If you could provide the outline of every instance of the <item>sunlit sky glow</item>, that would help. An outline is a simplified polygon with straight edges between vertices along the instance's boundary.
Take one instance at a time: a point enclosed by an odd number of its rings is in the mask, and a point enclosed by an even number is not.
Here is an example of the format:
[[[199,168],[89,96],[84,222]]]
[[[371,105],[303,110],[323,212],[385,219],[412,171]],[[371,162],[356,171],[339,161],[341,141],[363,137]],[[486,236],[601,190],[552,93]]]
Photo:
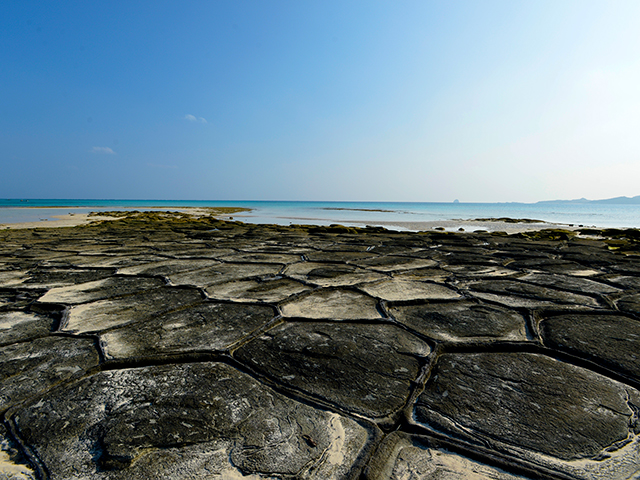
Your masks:
[[[0,198],[113,198],[146,199],[401,201],[522,202],[586,197],[591,199],[640,195],[640,1],[266,1],[126,1],[92,2],[4,0],[0,4]]]

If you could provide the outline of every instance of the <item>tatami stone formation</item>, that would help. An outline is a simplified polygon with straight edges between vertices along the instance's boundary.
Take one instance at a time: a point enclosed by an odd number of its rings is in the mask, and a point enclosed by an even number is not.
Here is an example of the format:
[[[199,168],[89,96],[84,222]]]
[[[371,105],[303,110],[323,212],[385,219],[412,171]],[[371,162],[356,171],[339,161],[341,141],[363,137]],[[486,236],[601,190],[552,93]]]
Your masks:
[[[182,215],[130,212],[115,221],[64,229],[2,230],[0,238],[0,478],[15,479],[491,479],[495,480],[568,479],[600,480],[640,478],[640,236],[636,230],[545,230],[509,236],[497,233],[395,232],[379,228],[253,225]]]

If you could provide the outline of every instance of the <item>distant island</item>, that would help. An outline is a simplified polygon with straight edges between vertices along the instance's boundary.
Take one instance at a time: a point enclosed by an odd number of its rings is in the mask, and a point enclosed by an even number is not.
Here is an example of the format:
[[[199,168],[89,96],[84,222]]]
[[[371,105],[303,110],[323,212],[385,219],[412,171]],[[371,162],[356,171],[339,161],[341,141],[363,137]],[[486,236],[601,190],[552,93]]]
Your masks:
[[[570,200],[561,200],[541,201],[535,203],[539,204],[563,203],[565,204],[588,204],[586,203],[595,204],[629,204],[640,205],[640,195],[631,197],[622,196],[608,199],[594,200],[589,200],[585,198]]]

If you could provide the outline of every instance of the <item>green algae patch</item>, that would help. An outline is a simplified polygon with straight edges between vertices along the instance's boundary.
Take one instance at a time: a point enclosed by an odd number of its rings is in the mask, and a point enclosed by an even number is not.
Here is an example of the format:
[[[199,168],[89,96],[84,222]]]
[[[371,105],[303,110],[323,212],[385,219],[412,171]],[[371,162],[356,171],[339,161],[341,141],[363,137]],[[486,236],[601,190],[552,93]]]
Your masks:
[[[575,231],[563,229],[544,229],[542,230],[525,232],[521,232],[513,235],[512,236],[516,238],[525,238],[531,240],[541,240],[564,241],[568,240],[576,236],[577,233]]]
[[[606,229],[583,229],[579,230],[581,235],[598,237],[602,239],[609,250],[619,253],[630,255],[640,255],[640,229],[621,229],[610,228]]]

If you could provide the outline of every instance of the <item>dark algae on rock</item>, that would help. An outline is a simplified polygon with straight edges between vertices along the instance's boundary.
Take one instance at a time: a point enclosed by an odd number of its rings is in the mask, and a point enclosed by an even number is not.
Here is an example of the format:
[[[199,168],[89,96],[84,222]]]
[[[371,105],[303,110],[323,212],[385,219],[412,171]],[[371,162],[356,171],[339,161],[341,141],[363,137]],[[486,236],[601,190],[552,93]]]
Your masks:
[[[638,230],[545,230],[515,234],[391,231],[379,228],[256,225],[169,212],[106,213],[93,224],[76,228],[0,230],[0,478],[21,479],[548,479],[629,479],[640,477],[640,265]]]

